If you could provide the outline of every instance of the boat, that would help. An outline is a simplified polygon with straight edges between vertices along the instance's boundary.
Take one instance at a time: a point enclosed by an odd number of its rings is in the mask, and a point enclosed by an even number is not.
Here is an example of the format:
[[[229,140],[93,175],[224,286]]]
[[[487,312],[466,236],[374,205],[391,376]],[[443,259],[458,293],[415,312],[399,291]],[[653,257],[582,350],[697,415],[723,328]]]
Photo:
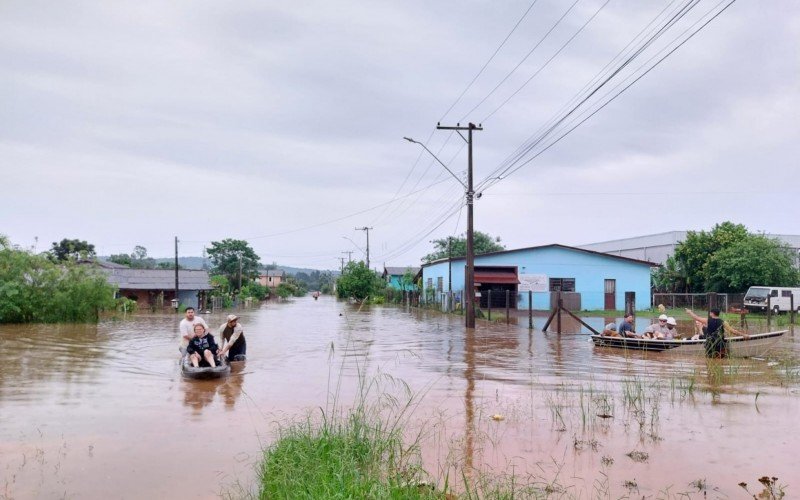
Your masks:
[[[181,363],[181,367],[183,376],[190,379],[213,379],[225,377],[230,374],[231,368],[229,364],[225,360],[221,360],[217,366],[213,367],[208,366],[194,367],[189,360],[188,356],[183,356]]]
[[[705,339],[692,340],[688,339],[667,340],[640,338],[614,337],[599,335],[590,335],[595,346],[657,352],[670,352],[684,354],[705,354]],[[776,331],[750,335],[746,338],[742,336],[727,337],[729,356],[740,357],[753,357],[765,355],[781,338],[788,330]]]

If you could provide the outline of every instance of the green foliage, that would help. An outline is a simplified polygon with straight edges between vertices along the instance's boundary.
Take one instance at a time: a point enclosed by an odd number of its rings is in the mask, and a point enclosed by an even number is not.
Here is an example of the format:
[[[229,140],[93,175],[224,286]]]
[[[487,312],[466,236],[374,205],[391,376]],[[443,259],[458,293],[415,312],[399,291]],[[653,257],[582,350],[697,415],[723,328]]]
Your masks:
[[[114,287],[108,284],[104,275],[87,265],[82,265],[69,261],[69,256],[63,263],[54,262],[43,255],[38,255],[3,244],[0,248],[0,323],[59,322],[84,322],[97,321],[101,310],[112,310],[115,306]]]
[[[211,247],[208,251],[209,257],[213,265],[211,272],[216,275],[223,275],[227,277],[230,283],[238,283],[241,268],[241,280],[243,284],[258,277],[260,266],[260,258],[245,240],[241,240],[229,239],[225,239],[220,242],[211,242]]]
[[[52,247],[50,251],[50,255],[52,259],[59,262],[63,262],[69,260],[88,259],[96,257],[94,245],[82,240],[65,238],[58,242],[53,242]]]
[[[399,280],[400,288],[403,291],[413,291],[417,290],[417,286],[415,282],[416,274],[414,271],[408,268]]]
[[[421,259],[425,262],[429,262],[450,257],[454,258],[466,256],[466,232],[464,235],[457,238],[450,237],[434,240],[434,251]],[[479,255],[492,252],[505,250],[505,246],[500,243],[501,237],[492,237],[485,233],[478,231],[474,231],[474,251],[475,255]]]
[[[778,241],[758,235],[750,234],[744,225],[725,222],[715,226],[711,231],[688,232],[686,239],[677,245],[675,252],[660,269],[654,270],[653,281],[657,290],[676,292],[742,292],[752,285],[792,286],[798,284],[798,274],[793,265],[793,254]]]
[[[133,268],[140,269],[152,269],[157,267],[155,259],[147,257],[147,251],[145,247],[136,245],[131,254],[114,254],[108,257],[108,261]],[[163,263],[163,262],[157,265],[160,268],[174,269],[174,263]],[[162,266],[162,264],[167,264],[166,266]]]
[[[342,274],[337,280],[337,295],[341,298],[354,298],[360,301],[372,296],[383,295],[387,283],[378,275],[367,267],[363,261],[356,262],[354,261],[348,263],[345,267]]]
[[[210,283],[212,287],[212,292],[211,292],[213,296],[224,296],[230,294],[231,290],[230,282],[226,276],[218,275],[211,275],[210,278]]]
[[[291,277],[288,277],[277,286],[275,290],[276,295],[282,299],[285,299],[291,296],[300,297],[306,295],[307,291],[304,283],[297,281]]]
[[[330,271],[321,271],[315,270],[310,273],[299,272],[291,277],[308,290],[317,290],[328,294],[332,293],[332,287],[334,280],[333,276]]]
[[[125,297],[121,297],[116,299],[115,304],[115,309],[117,312],[130,313],[136,312],[138,305],[136,301]]]
[[[254,281],[243,285],[240,293],[240,297],[245,298],[252,297],[258,300],[264,300],[268,297],[269,293],[269,287],[263,286],[259,283]]]
[[[787,286],[797,286],[800,282],[800,274],[794,264],[794,258],[793,251],[783,245],[779,241],[758,235],[752,235],[716,252],[709,260],[708,264],[706,285],[708,290],[720,292],[731,291],[743,291],[753,285]]]

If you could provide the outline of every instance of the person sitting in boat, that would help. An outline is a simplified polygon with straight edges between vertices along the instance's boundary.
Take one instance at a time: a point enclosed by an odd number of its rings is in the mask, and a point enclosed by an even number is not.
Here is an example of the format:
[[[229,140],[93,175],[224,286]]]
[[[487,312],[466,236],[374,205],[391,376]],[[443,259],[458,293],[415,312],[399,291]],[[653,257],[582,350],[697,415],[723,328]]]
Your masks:
[[[227,315],[227,322],[221,325],[219,329],[219,336],[222,347],[220,353],[220,357],[227,355],[229,360],[233,360],[237,356],[246,356],[246,341],[243,332],[243,327],[238,321],[238,317],[233,314]]]
[[[196,324],[200,324],[207,330],[208,326],[202,317],[196,316],[194,307],[187,307],[185,311],[185,318],[180,321],[179,326],[181,337],[179,348],[181,354],[186,354],[186,348],[189,341],[194,335],[194,327]]]
[[[667,340],[671,340],[680,338],[677,328],[677,320],[673,317],[668,317],[666,321],[666,333],[664,333],[663,339]]]
[[[202,363],[206,363],[212,367],[216,367],[215,357],[218,352],[218,347],[212,334],[207,332],[206,328],[199,323],[194,325],[194,336],[188,341],[187,350],[187,354],[192,365],[197,368]]]
[[[617,331],[617,325],[613,322],[606,325],[601,335],[603,336],[614,337],[621,337],[621,336]]]
[[[635,332],[634,323],[634,315],[631,313],[626,313],[618,329],[618,332],[620,336],[632,338],[641,338],[641,335]]]
[[[652,335],[648,338],[661,339],[665,339],[669,333],[667,325],[668,316],[665,314],[661,314],[658,318],[657,324],[652,325]]]
[[[709,318],[704,318],[699,316],[689,309],[685,311],[695,320],[696,324],[702,328],[702,334],[698,334],[692,337],[693,340],[700,339],[705,339],[705,346],[706,356],[710,358],[718,358],[727,357],[727,346],[726,337],[737,336],[741,336],[748,340],[748,335],[736,329],[727,322],[720,318],[720,310],[716,308],[709,310]]]

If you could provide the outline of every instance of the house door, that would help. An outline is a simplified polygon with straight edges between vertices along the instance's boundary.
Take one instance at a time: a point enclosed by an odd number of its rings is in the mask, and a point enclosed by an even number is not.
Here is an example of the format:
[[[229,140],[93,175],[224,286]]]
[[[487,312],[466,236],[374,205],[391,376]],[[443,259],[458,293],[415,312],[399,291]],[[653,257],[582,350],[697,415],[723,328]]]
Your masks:
[[[616,292],[616,279],[605,279],[604,286],[604,310],[616,310],[616,304],[615,300]]]

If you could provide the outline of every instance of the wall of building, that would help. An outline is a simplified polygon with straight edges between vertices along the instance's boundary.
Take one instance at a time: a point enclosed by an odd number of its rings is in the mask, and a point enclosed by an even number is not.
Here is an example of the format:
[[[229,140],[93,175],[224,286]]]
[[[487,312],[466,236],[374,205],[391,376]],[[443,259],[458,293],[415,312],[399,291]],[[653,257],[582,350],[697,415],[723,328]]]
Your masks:
[[[545,247],[535,249],[511,251],[493,255],[475,257],[475,266],[517,266],[519,274],[542,274],[550,278],[575,278],[575,291],[581,294],[582,309],[604,309],[604,279],[616,279],[616,309],[624,308],[624,294],[627,290],[636,292],[636,309],[641,310],[650,308],[650,295],[651,289],[650,268],[646,265],[560,247]],[[442,278],[443,291],[447,292],[448,280],[448,265],[452,265],[452,291],[462,291],[464,287],[464,259],[450,262],[441,262],[423,267],[423,293],[430,286],[436,287],[438,278]],[[547,310],[550,306],[550,292],[534,292],[533,297],[533,309]],[[518,294],[519,300],[517,306],[521,308],[528,308],[527,293]]]

